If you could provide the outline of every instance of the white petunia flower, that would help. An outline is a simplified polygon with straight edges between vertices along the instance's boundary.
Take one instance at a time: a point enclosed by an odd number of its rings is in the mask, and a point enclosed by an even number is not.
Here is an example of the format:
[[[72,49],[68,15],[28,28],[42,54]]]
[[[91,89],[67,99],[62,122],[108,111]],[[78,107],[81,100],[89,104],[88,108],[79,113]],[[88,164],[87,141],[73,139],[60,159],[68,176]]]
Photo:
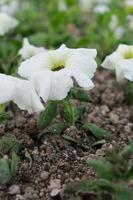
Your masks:
[[[47,50],[43,47],[37,47],[33,45],[30,44],[27,38],[24,38],[23,41],[23,47],[20,49],[18,54],[24,59],[24,60],[29,58],[42,52],[46,51]]]
[[[58,5],[59,12],[60,11],[66,11],[67,10],[67,6],[65,0],[59,0]]]
[[[111,18],[109,25],[110,30],[113,32],[116,39],[121,39],[124,34],[124,28],[123,27],[119,25],[119,20],[117,16],[116,15],[112,15]]]
[[[10,15],[14,15],[19,9],[19,1],[17,0],[0,0],[0,11],[6,13]]]
[[[20,79],[18,78],[2,74],[0,74],[0,103],[2,104],[7,102],[12,101],[17,104],[19,108],[23,110],[27,110],[29,113],[42,111],[44,108],[40,100],[40,99],[36,93],[36,92],[32,85],[29,81]]]
[[[106,14],[104,13],[109,12],[109,7],[105,4],[99,4],[94,7],[94,12],[100,14]]]
[[[41,53],[23,62],[20,66],[18,71],[19,75],[30,80],[33,84],[38,94],[45,102],[48,100],[60,100],[64,99],[69,91],[73,86],[73,82],[72,77],[77,81],[80,86],[86,89],[90,89],[94,87],[94,85],[91,79],[93,77],[96,70],[97,65],[95,61],[95,58],[97,53],[95,49],[87,49],[83,48],[75,49],[70,49],[65,46],[66,45],[61,45],[61,47],[56,50],[45,51],[47,52],[45,53]]]
[[[109,69],[115,70],[116,72],[117,80],[119,81],[125,78],[131,81],[133,81],[133,45],[126,45],[122,44],[120,45],[119,45],[116,51],[110,55],[106,57],[102,64],[103,67]]]
[[[133,0],[126,0],[126,5],[129,7],[133,7]]]
[[[10,29],[15,28],[18,24],[18,22],[15,18],[11,17],[5,13],[1,12],[0,15],[0,34],[1,36],[8,32]]]

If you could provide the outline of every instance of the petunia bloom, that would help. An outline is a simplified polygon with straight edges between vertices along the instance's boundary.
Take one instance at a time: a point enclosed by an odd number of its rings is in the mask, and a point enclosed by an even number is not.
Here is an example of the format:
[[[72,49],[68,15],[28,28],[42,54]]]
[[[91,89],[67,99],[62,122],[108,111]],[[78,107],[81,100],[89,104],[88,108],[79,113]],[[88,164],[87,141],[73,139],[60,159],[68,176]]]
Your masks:
[[[38,94],[45,102],[48,100],[61,100],[65,98],[73,85],[73,78],[76,80],[79,85],[80,86],[86,89],[90,89],[94,87],[94,85],[91,79],[93,77],[96,70],[97,65],[95,59],[97,53],[95,49],[84,49],[86,48],[72,49],[68,48],[64,45],[60,45],[62,46],[56,50],[50,50],[32,57],[21,63],[21,64],[18,70],[19,75],[31,81],[34,87]]]
[[[14,18],[10,16],[3,12],[1,12],[0,15],[0,35],[2,36],[6,33],[11,29],[16,27],[18,25],[18,21]]]
[[[114,52],[106,57],[102,64],[103,67],[109,69],[115,70],[117,78],[118,82],[119,81],[125,78],[131,81],[133,81],[133,45],[126,45],[122,44],[120,45],[119,45],[115,52]]]
[[[7,0],[0,0],[0,11],[8,14],[12,16],[13,15],[19,10],[19,0],[9,0],[11,1]]]
[[[37,47],[29,43],[28,39],[26,38],[24,38],[23,41],[23,47],[20,49],[18,54],[24,59],[24,60],[29,58],[42,52],[43,52],[47,50],[43,47]]]
[[[12,101],[17,104],[19,108],[23,110],[27,110],[29,113],[42,111],[44,108],[40,100],[40,99],[36,93],[36,92],[32,85],[29,81],[20,79],[18,78],[2,74],[0,74],[0,103],[2,104],[7,102]]]

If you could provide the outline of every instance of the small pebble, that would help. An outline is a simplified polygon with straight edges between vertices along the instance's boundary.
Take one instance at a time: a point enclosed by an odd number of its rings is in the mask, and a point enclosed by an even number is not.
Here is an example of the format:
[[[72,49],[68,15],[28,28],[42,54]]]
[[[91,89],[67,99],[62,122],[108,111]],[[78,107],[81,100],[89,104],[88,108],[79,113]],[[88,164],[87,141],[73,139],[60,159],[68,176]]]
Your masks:
[[[20,194],[20,187],[17,185],[13,185],[9,187],[9,189],[8,193],[11,195]]]

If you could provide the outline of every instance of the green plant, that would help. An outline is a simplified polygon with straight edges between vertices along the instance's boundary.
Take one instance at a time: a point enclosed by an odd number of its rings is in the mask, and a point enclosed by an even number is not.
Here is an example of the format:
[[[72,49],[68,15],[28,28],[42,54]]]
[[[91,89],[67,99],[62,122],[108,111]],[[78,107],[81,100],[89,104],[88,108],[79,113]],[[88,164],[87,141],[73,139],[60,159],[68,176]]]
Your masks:
[[[80,183],[72,184],[71,186],[71,184],[67,186],[65,191],[73,194],[79,196],[82,194],[87,193],[88,195],[88,199],[93,194],[95,197],[95,199],[101,200],[106,198],[107,195],[109,199],[114,200],[132,200],[133,196],[133,193],[129,186],[130,179],[131,181],[133,177],[133,161],[131,157],[133,153],[133,143],[130,144],[123,149],[121,150],[116,149],[118,148],[113,148],[113,149],[106,152],[105,158],[104,158],[100,160],[87,160],[88,165],[92,167],[96,172],[99,176],[99,178],[92,180],[81,181]]]
[[[20,143],[16,138],[14,135],[8,134],[4,136],[0,139],[0,154],[3,154],[1,155],[5,154],[15,152],[17,153],[19,149]]]
[[[18,169],[19,163],[20,162],[19,158],[15,152],[12,152],[12,155],[11,159],[7,159],[1,158],[0,161],[0,184],[2,185],[8,183],[11,179],[12,177],[16,175]]]

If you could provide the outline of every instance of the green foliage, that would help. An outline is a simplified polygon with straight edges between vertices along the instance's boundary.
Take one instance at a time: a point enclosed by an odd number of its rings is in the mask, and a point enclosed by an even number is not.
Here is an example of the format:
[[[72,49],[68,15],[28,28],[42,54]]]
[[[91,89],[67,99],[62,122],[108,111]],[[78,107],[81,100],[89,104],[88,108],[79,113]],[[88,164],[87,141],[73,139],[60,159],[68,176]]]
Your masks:
[[[85,108],[83,107],[76,107],[74,110],[75,122],[79,121],[80,119],[81,121],[81,118],[83,115],[85,111]]]
[[[43,129],[47,127],[52,121],[56,115],[57,103],[56,101],[50,101],[46,108],[41,114],[38,121],[38,127],[39,129]]]
[[[6,160],[3,158],[0,159],[0,185],[2,185],[8,183],[11,179],[12,177],[16,175],[18,168],[19,162],[19,158],[15,152],[12,152],[12,156],[11,160],[9,159]]]
[[[54,121],[50,126],[46,128],[42,131],[41,132],[40,134],[39,132],[38,139],[39,139],[43,137],[47,134],[53,134],[60,135],[63,131],[65,128],[64,124],[60,122]]]
[[[0,124],[8,120],[8,115],[5,113],[0,113]]]
[[[65,192],[73,194],[73,195],[77,194],[77,197],[84,193],[88,193],[88,198],[93,194],[95,195],[95,199],[101,200],[105,198],[108,193],[108,195],[109,199],[114,200],[132,200],[133,194],[133,193],[128,185],[129,185],[129,181],[132,180],[133,174],[133,160],[131,160],[131,156],[133,153],[133,143],[130,144],[123,149],[121,151],[115,148],[111,150],[107,151],[104,158],[100,160],[88,160],[87,162],[96,172],[100,177],[96,179],[92,180],[85,180],[78,183],[76,183],[70,184],[66,187]]]
[[[0,154],[5,154],[10,152],[13,153],[11,152],[16,152],[17,153],[19,149],[20,143],[15,137],[14,135],[9,134],[5,136],[3,136],[0,140]]]
[[[111,134],[103,129],[99,127],[92,123],[87,122],[87,123],[84,124],[83,127],[84,130],[87,131],[91,132],[96,138],[96,139],[101,140],[99,139],[107,138],[111,137]]]
[[[75,124],[75,117],[73,108],[71,104],[70,100],[66,99],[65,98],[62,102],[64,108],[63,109],[63,114],[64,118],[66,121],[69,127],[70,126],[74,126]]]
[[[12,154],[12,157],[10,165],[10,172],[12,176],[15,176],[18,169],[20,160],[16,153],[14,151]]]
[[[11,175],[8,161],[4,159],[0,159],[0,184],[7,184],[5,183],[9,182],[10,178],[11,180]]]
[[[72,98],[76,99],[80,101],[88,102],[92,101],[90,96],[84,91],[76,87],[73,87],[70,92],[69,94],[71,97]]]

